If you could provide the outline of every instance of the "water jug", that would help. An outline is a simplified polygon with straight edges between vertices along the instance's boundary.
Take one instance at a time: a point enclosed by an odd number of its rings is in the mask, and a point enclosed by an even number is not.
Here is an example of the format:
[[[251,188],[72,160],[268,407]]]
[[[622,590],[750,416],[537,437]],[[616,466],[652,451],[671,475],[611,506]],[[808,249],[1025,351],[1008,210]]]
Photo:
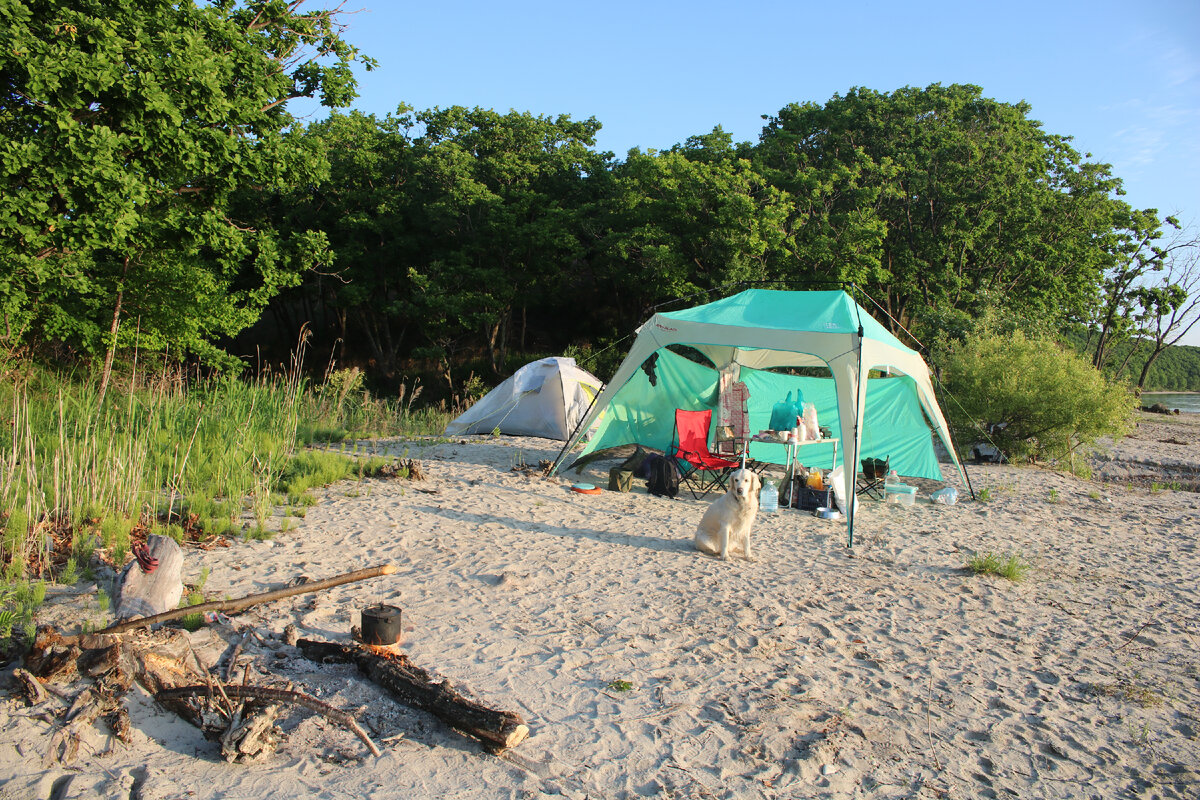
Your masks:
[[[764,483],[760,492],[760,512],[772,513],[776,512],[778,508],[779,498],[778,492],[775,486],[772,482],[768,481]]]

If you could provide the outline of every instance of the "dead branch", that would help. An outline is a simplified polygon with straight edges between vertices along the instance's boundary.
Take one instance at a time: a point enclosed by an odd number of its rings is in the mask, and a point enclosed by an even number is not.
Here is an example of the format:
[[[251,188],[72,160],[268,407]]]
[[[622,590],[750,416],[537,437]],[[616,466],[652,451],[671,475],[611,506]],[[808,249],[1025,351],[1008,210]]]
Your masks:
[[[393,564],[360,570],[329,578],[231,600],[209,602],[115,624],[97,632],[97,634],[116,634],[138,629],[192,614],[201,614],[211,612],[236,613],[256,605],[275,601],[297,595],[319,591],[347,583],[392,574],[397,570]]]
[[[345,726],[363,741],[374,756],[381,757],[381,752],[367,734],[350,714],[335,708],[312,697],[299,692],[263,687],[227,684],[221,687],[229,697],[274,702],[290,703],[302,706],[338,724]],[[211,696],[210,686],[194,685],[163,690],[156,693],[155,698],[161,702],[199,696]]]

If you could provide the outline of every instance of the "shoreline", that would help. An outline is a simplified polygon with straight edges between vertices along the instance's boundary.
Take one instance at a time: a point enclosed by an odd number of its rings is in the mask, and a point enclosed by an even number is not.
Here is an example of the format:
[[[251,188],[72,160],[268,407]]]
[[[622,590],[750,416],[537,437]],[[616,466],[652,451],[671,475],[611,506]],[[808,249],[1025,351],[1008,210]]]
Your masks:
[[[139,693],[132,702],[133,741],[122,746],[97,722],[73,766],[41,765],[54,729],[7,691],[0,695],[0,798],[62,796],[137,796],[148,800],[193,797],[557,798],[722,797],[806,798],[975,796],[1191,798],[1200,786],[1200,552],[1200,494],[1084,479],[1035,467],[968,465],[976,492],[991,499],[972,502],[952,469],[943,468],[961,500],[949,508],[928,503],[926,490],[912,509],[862,500],[853,550],[846,548],[845,525],[789,510],[760,515],[754,529],[755,561],[722,561],[693,551],[690,536],[712,497],[668,500],[647,495],[641,481],[630,494],[579,495],[567,487],[579,479],[605,487],[612,460],[594,462],[579,476],[547,480],[520,469],[557,455],[561,442],[481,435],[421,447],[396,440],[371,444],[379,453],[409,451],[429,476],[422,485],[376,479],[327,487],[300,526],[267,541],[239,542],[227,549],[185,550],[185,582],[210,569],[205,595],[238,597],[284,585],[299,575],[317,579],[358,567],[393,562],[397,574],[260,607],[191,635],[204,663],[218,663],[247,627],[258,633],[241,651],[252,684],[294,686],[353,713],[385,752],[374,760],[352,734],[305,711],[284,709],[280,751],[264,764],[225,764],[214,744]],[[427,715],[400,706],[347,666],[310,663],[282,641],[288,624],[305,637],[345,641],[362,608],[378,601],[403,608],[402,650],[417,663],[492,707],[520,713],[532,728],[528,740],[497,758]],[[1095,459],[1096,470],[1142,470],[1200,469],[1200,418],[1139,413],[1135,432]],[[86,586],[50,596],[38,619],[68,626],[101,614]],[[1032,569],[1020,584],[963,569],[972,553],[1017,553]]]

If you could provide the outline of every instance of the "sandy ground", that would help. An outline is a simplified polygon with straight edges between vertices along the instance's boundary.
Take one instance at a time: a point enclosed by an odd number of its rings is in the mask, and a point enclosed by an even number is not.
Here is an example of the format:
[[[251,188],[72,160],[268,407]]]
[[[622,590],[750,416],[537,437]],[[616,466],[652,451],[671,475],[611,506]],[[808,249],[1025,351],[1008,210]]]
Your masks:
[[[43,764],[54,722],[0,691],[0,798],[237,798],[369,796],[379,798],[973,798],[977,797],[1194,798],[1200,795],[1200,494],[1177,489],[1200,473],[1200,415],[1143,416],[1135,434],[1096,458],[1093,481],[1029,467],[971,466],[973,489],[989,499],[942,506],[927,502],[928,484],[913,509],[864,500],[853,550],[847,548],[845,526],[792,510],[761,516],[754,530],[754,562],[725,562],[694,552],[689,539],[710,498],[665,500],[636,491],[588,496],[568,491],[570,481],[526,475],[512,468],[555,457],[560,444],[544,440],[482,437],[424,447],[394,441],[377,447],[421,459],[429,480],[335,484],[297,527],[268,541],[186,553],[186,581],[209,569],[205,595],[236,597],[279,587],[300,574],[314,579],[388,562],[399,567],[391,576],[263,606],[193,634],[198,653],[215,664],[248,626],[266,637],[242,650],[252,683],[294,686],[355,713],[385,751],[375,760],[351,734],[303,709],[284,716],[280,751],[265,764],[226,764],[200,734],[141,695],[133,699],[134,742],[122,746],[99,724],[73,766]],[[289,622],[305,637],[346,640],[361,608],[380,600],[404,608],[404,650],[419,664],[494,707],[518,712],[533,729],[527,740],[498,758],[428,715],[397,705],[348,666],[314,665],[280,640]],[[67,626],[104,618],[89,590],[53,591],[42,617]],[[1021,583],[964,571],[966,559],[980,551],[1018,554],[1033,567]],[[582,478],[606,486],[608,461],[593,464]]]

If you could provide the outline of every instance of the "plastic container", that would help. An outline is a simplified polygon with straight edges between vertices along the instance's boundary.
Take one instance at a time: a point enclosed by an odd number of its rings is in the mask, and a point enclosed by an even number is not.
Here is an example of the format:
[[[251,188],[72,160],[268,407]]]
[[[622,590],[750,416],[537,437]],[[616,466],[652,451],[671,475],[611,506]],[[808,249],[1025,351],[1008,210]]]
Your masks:
[[[885,502],[899,504],[908,507],[915,505],[916,491],[916,487],[897,482],[898,483],[888,483],[885,487]]]
[[[935,503],[947,505],[953,505],[956,503],[958,494],[956,488],[952,486],[948,486],[931,493],[931,501]]]
[[[779,502],[779,497],[777,488],[771,481],[765,481],[760,492],[759,502],[760,504],[759,508],[760,512],[773,513],[778,510]]]

